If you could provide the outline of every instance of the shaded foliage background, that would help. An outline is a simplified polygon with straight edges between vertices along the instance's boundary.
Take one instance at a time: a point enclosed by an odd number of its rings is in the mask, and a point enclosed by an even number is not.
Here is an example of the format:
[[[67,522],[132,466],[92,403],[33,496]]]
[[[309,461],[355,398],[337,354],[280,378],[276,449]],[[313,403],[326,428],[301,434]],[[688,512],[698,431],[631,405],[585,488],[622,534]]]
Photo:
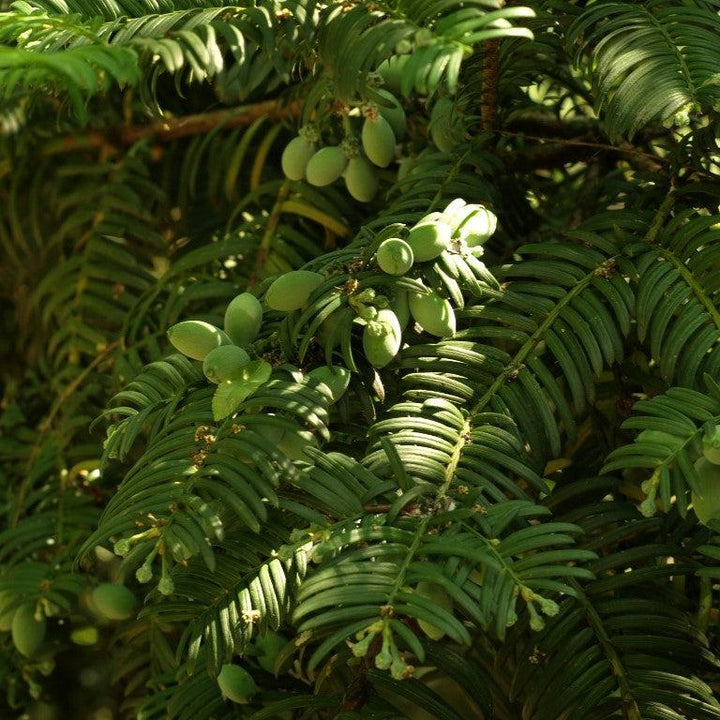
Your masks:
[[[182,1],[19,0],[0,13],[0,207],[2,356],[0,589],[4,614],[28,602],[49,618],[46,643],[30,660],[15,651],[9,632],[0,632],[4,713],[39,718],[307,718],[652,719],[717,717],[718,527],[698,520],[691,506],[702,434],[720,423],[720,249],[717,134],[720,3],[710,0],[612,2],[405,0],[369,3],[262,0],[244,7]],[[381,233],[444,207],[457,196],[492,208],[500,223],[481,260],[451,255],[415,273],[450,297],[459,322],[456,336],[440,340],[409,326],[398,358],[378,373],[364,360],[351,300],[368,286],[398,292],[371,262]],[[222,324],[224,307],[241,290],[262,294],[276,274],[308,264],[328,279],[304,313],[267,313],[255,353],[274,361],[273,379],[232,418],[217,423],[200,366],[172,352],[165,330],[186,317]],[[394,91],[406,109],[409,129],[371,204],[357,203],[340,184],[319,188],[282,176],[280,154],[302,123],[317,121],[327,142],[343,138],[345,109],[370,100],[379,85]],[[119,624],[100,619],[87,598],[103,580],[126,584],[138,597],[138,616]],[[230,659],[249,668],[261,690],[249,706],[224,702],[214,677]],[[306,377],[327,355],[354,370],[349,393],[334,406]],[[316,332],[329,301],[343,312],[341,347],[326,352]],[[430,118],[436,102],[451,99],[455,122],[450,145],[439,149]],[[317,446],[302,457],[288,457],[265,437],[278,425]],[[273,629],[288,639],[272,675],[258,663],[258,639]],[[420,581],[442,586],[449,605],[422,599]],[[98,642],[79,646],[70,634],[86,626],[100,627]],[[442,630],[435,641],[422,631],[422,621]],[[150,583],[136,581],[141,567],[150,568]],[[394,75],[383,62],[405,62]],[[392,646],[394,667],[381,667]]]

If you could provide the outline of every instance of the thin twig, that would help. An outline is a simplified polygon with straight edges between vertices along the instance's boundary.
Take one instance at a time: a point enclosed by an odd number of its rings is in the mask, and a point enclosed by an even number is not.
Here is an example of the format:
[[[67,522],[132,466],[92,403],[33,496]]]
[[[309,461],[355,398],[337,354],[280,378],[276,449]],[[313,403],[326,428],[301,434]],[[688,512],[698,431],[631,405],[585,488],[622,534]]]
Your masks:
[[[303,105],[298,99],[285,104],[278,100],[268,100],[262,102],[225,109],[179,117],[170,118],[146,125],[132,126],[116,129],[109,129],[107,135],[100,133],[92,133],[84,135],[70,135],[55,139],[44,145],[42,153],[48,155],[72,151],[97,148],[106,150],[110,148],[116,150],[122,147],[131,146],[142,139],[149,138],[158,143],[169,142],[206,133],[219,125],[229,128],[249,125],[259,118],[265,116],[272,120],[276,120],[298,116]]]

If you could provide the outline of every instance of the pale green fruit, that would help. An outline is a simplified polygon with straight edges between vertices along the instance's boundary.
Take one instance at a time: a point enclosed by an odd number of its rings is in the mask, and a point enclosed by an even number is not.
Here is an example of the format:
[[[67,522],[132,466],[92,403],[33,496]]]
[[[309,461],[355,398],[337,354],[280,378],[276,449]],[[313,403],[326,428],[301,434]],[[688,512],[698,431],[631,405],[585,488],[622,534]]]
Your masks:
[[[125,586],[109,583],[105,583],[96,587],[92,592],[92,603],[100,615],[109,620],[124,620],[130,618],[135,613],[136,599],[132,592]]]
[[[412,268],[414,261],[414,254],[412,249],[408,243],[399,238],[388,238],[381,243],[377,250],[376,257],[381,270],[387,274],[399,276],[405,274]]]
[[[43,643],[45,637],[46,627],[46,621],[43,615],[39,620],[35,618],[35,604],[26,604],[19,607],[15,613],[12,622],[11,630],[13,643],[18,651],[23,655],[27,657],[33,656]]]
[[[363,350],[368,361],[374,368],[381,368],[385,366],[396,356],[402,344],[402,330],[397,317],[391,309],[380,309],[375,319],[368,322],[363,333]]]
[[[437,258],[448,246],[451,240],[452,228],[444,222],[424,219],[410,229],[406,241],[413,251],[415,262],[423,262]]]
[[[306,169],[306,178],[309,183],[315,186],[325,186],[332,183],[341,177],[348,164],[348,159],[344,151],[338,146],[329,146],[320,149],[312,155],[308,163]]]
[[[250,362],[250,357],[246,351],[241,348],[234,345],[229,345],[216,348],[209,352],[203,363],[203,372],[208,380],[213,383],[219,384],[234,377],[243,366]]]
[[[494,234],[497,226],[497,218],[494,213],[482,206],[476,206],[476,209],[469,213],[456,230],[455,237],[464,242],[468,247],[473,248],[480,246],[489,238]]]
[[[217,678],[217,681],[223,696],[238,704],[248,704],[256,693],[257,689],[254,679],[244,668],[234,664],[224,664]]]
[[[473,208],[479,206],[468,205],[462,198],[457,198],[450,202],[446,208],[441,212],[440,220],[450,226],[454,233]]]
[[[362,125],[361,137],[363,149],[369,160],[374,164],[383,168],[388,166],[395,156],[396,139],[390,123],[380,114],[375,118],[367,117]]]
[[[301,270],[294,270],[279,276],[270,286],[266,294],[266,301],[269,307],[274,310],[289,312],[301,308],[306,305],[311,294],[324,280],[323,276],[313,271]]]
[[[415,321],[426,331],[439,337],[450,337],[454,335],[456,327],[456,318],[450,302],[433,291],[427,293],[409,293],[409,303],[410,311]]]
[[[712,520],[720,519],[720,466],[702,457],[695,462],[694,466],[699,476],[699,484],[700,496],[692,492],[692,500],[693,508],[699,520],[705,525]]]
[[[168,337],[172,345],[180,352],[193,359],[203,360],[211,350],[222,345],[233,344],[224,331],[207,322],[195,320],[189,320],[180,322],[170,327],[167,332]]]
[[[400,55],[394,55],[382,62],[377,69],[389,90],[396,94],[400,92],[404,70],[410,58],[409,55],[404,54]]]
[[[252,343],[256,337],[262,325],[263,313],[262,303],[252,294],[245,292],[236,296],[227,306],[224,317],[224,330],[234,344],[243,347]]]
[[[379,184],[379,179],[376,171],[372,164],[364,157],[359,156],[350,160],[343,174],[347,190],[353,198],[361,202],[370,202],[374,197],[377,192]]]
[[[281,166],[286,177],[292,180],[302,180],[305,176],[307,166],[311,158],[317,150],[316,144],[299,135],[291,140],[285,148],[281,158]]]

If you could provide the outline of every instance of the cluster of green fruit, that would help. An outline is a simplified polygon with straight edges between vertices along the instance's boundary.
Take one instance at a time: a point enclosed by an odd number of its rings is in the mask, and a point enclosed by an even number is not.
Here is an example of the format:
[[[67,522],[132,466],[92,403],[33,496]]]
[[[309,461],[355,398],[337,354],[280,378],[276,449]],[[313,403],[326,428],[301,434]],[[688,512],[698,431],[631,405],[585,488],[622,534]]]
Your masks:
[[[699,520],[706,525],[709,521],[720,519],[720,425],[711,425],[705,426],[702,442],[702,456],[693,464],[699,476],[699,493],[692,492],[692,498],[693,508]]]
[[[239,404],[270,379],[271,367],[263,359],[251,359],[252,345],[263,323],[263,304],[251,293],[245,292],[236,296],[227,306],[224,316],[223,330],[206,321],[190,320],[179,322],[168,329],[168,338],[174,347],[189,358],[202,361],[204,375],[211,382],[218,385],[213,401],[213,411],[216,421],[233,413]],[[304,305],[311,293],[323,279],[321,275],[308,271],[292,271],[276,279],[267,291],[266,302],[271,309],[288,311]],[[350,375],[344,368],[325,366],[308,372],[309,383],[327,397],[329,403],[336,402],[348,387]],[[281,438],[276,436],[279,447],[285,442],[288,456],[298,455],[293,448],[294,433]]]
[[[408,274],[415,264],[434,260],[447,251],[480,255],[483,251],[482,245],[496,230],[496,216],[482,205],[465,203],[463,199],[455,199],[441,212],[431,212],[411,227],[404,238],[393,237],[383,240],[377,248],[375,256],[379,268],[388,275],[403,276]],[[422,279],[417,280],[422,287],[415,291],[396,291],[395,302],[391,308],[382,308],[370,314],[363,335],[363,349],[368,360],[375,368],[382,368],[393,359],[401,347],[403,330],[410,317],[426,332],[441,338],[454,336],[456,328],[455,314],[451,302],[435,290],[422,286]]]
[[[430,212],[411,227],[392,226],[393,237],[385,236],[373,252],[377,266],[383,273],[395,277],[406,276],[411,283],[395,287],[390,299],[369,287],[349,298],[347,303],[356,313],[356,321],[364,326],[362,342],[364,355],[372,366],[379,369],[390,363],[400,350],[404,330],[411,317],[425,332],[441,338],[454,336],[456,319],[452,303],[437,290],[424,285],[422,263],[434,261],[443,256],[450,261],[454,255],[473,258],[483,254],[483,244],[496,230],[496,216],[484,206],[455,199],[441,212]],[[172,346],[187,356],[203,362],[203,372],[208,380],[219,385],[213,400],[213,411],[216,419],[222,419],[236,410],[239,404],[269,379],[271,370],[267,361],[251,359],[252,345],[262,327],[264,306],[256,296],[246,292],[234,297],[225,311],[223,329],[199,320],[181,321],[167,331]],[[279,276],[268,287],[264,300],[267,307],[274,311],[289,312],[303,309],[325,291],[336,295],[341,294],[332,278],[311,270],[293,270]],[[311,383],[328,396],[329,403],[336,402],[349,386],[349,371],[340,367],[324,366],[307,373]]]
[[[385,169],[395,158],[396,143],[404,137],[406,130],[406,117],[401,104],[391,93],[383,89],[376,89],[380,103],[366,103],[353,109],[348,113],[345,139],[337,145],[327,145],[318,149],[320,134],[315,126],[307,125],[300,129],[298,136],[292,139],[285,148],[281,160],[283,172],[290,180],[302,180],[319,187],[329,185],[343,177],[348,191],[352,197],[361,202],[369,202],[376,194],[379,183],[376,167]],[[353,117],[362,118],[359,141],[354,133],[352,122]]]
[[[49,604],[42,602],[25,602],[14,594],[9,592],[1,592],[0,597],[0,632],[10,632],[14,646],[24,656],[30,658],[36,655],[45,640],[47,622],[46,615],[53,613],[52,609],[48,610]],[[132,592],[126,587],[105,582],[92,590],[87,599],[88,608],[100,618],[106,620],[123,620],[131,617],[135,608],[135,598]],[[79,645],[94,645],[98,639],[98,631],[95,626],[87,625],[73,629],[70,640]]]

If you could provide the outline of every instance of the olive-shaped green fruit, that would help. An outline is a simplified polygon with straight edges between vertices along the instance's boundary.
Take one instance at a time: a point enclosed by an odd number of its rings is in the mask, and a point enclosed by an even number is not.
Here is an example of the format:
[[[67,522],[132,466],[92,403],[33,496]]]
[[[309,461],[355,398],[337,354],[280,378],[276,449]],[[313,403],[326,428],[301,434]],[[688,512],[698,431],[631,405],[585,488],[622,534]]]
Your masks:
[[[394,55],[386,59],[378,66],[377,70],[383,79],[388,89],[394,93],[399,93],[401,88],[404,70],[411,56],[403,54],[401,55]]]
[[[256,642],[255,646],[258,652],[257,660],[259,665],[266,671],[274,674],[276,661],[281,651],[288,643],[288,639],[284,636],[272,630],[268,630],[265,634],[259,637]]]
[[[463,131],[462,124],[454,108],[452,101],[446,98],[440,98],[433,107],[430,117],[429,129],[431,138],[434,144],[443,152],[450,152],[463,140]]]
[[[46,621],[43,615],[39,621],[35,617],[35,604],[26,604],[19,607],[14,615],[11,628],[13,642],[17,650],[23,655],[30,658],[39,648],[42,644],[45,637],[46,627]]]
[[[454,335],[456,327],[456,318],[450,302],[433,291],[426,293],[409,292],[409,303],[410,311],[415,321],[426,331],[439,337],[449,337]]]
[[[714,430],[710,429],[706,431],[703,437],[702,442],[703,455],[705,459],[714,464],[720,465],[720,425],[716,425]]]
[[[407,129],[407,121],[404,109],[395,96],[385,89],[380,88],[375,91],[391,104],[390,106],[379,104],[377,106],[380,113],[389,123],[397,140],[401,140],[405,136]]]
[[[370,202],[376,194],[379,184],[379,180],[375,168],[365,157],[359,156],[350,160],[343,174],[347,190],[353,198],[361,202]]]
[[[134,614],[136,602],[135,597],[131,591],[125,586],[109,583],[104,583],[93,589],[91,597],[94,606],[101,616],[109,620],[124,620],[129,618]]]
[[[15,595],[6,591],[0,592],[0,631],[5,632],[10,631],[12,626],[12,622],[16,609],[14,605]]]
[[[448,612],[452,612],[453,608],[453,604],[452,600],[443,587],[434,583],[424,581],[420,581],[416,588],[416,592],[423,597],[432,600],[439,608]],[[438,641],[445,635],[444,631],[424,620],[419,619],[418,624],[425,634],[432,640]]]
[[[392,275],[403,275],[410,270],[414,262],[414,254],[412,249],[407,242],[399,238],[388,238],[381,243],[377,250],[376,256],[378,264],[383,272]]]
[[[301,270],[294,270],[280,276],[271,284],[266,293],[266,301],[270,309],[287,312],[302,308],[307,302],[312,293],[324,280],[323,276],[313,271]]]
[[[222,345],[231,344],[231,340],[224,331],[207,322],[195,320],[189,320],[180,322],[170,327],[167,332],[168,337],[172,345],[180,352],[193,359],[203,360],[211,350]]]
[[[351,376],[351,372],[346,368],[339,366],[322,366],[309,371],[308,376],[314,380],[324,384],[328,388],[332,402],[337,402],[347,390]]]
[[[458,227],[455,233],[455,237],[465,242],[467,246],[472,248],[480,246],[490,237],[494,234],[497,226],[497,218],[494,213],[483,206],[477,205],[473,211],[468,214]]]
[[[367,117],[362,125],[361,137],[363,149],[369,160],[374,164],[383,168],[388,166],[395,156],[396,138],[390,123],[379,113],[375,118]]]
[[[292,180],[300,180],[305,177],[306,169],[311,158],[317,150],[316,144],[301,136],[297,136],[290,141],[283,151],[281,158],[281,167],[286,177]]]
[[[693,508],[698,518],[704,525],[710,521],[720,519],[720,466],[702,457],[695,462],[694,466],[699,476],[699,486],[700,494],[692,493],[692,500]]]
[[[449,245],[452,234],[452,228],[445,223],[437,221],[428,221],[424,219],[410,229],[406,241],[413,251],[415,262],[422,262],[434,259],[440,255]]]
[[[343,150],[338,146],[328,146],[322,148],[313,154],[308,163],[306,169],[306,178],[309,183],[315,186],[325,186],[332,183],[342,176],[348,164],[348,158]]]
[[[450,225],[454,232],[464,220],[472,209],[480,206],[468,205],[463,198],[456,198],[448,204],[448,206],[441,212],[440,220]]]
[[[243,347],[251,344],[256,337],[262,324],[263,311],[262,304],[252,293],[245,292],[236,296],[227,306],[224,317],[224,330],[234,344]]]
[[[257,689],[254,679],[244,668],[234,664],[224,664],[217,678],[217,681],[223,696],[238,704],[248,704],[256,693]]]
[[[241,370],[243,366],[250,362],[250,357],[247,352],[243,349],[234,345],[226,345],[214,349],[208,353],[203,362],[203,372],[206,378],[212,383],[219,384],[231,379]]]
[[[402,341],[402,330],[398,319],[393,310],[386,308],[379,310],[376,318],[368,322],[363,333],[363,350],[368,361],[374,368],[381,368],[385,366],[393,359],[400,349]]]

